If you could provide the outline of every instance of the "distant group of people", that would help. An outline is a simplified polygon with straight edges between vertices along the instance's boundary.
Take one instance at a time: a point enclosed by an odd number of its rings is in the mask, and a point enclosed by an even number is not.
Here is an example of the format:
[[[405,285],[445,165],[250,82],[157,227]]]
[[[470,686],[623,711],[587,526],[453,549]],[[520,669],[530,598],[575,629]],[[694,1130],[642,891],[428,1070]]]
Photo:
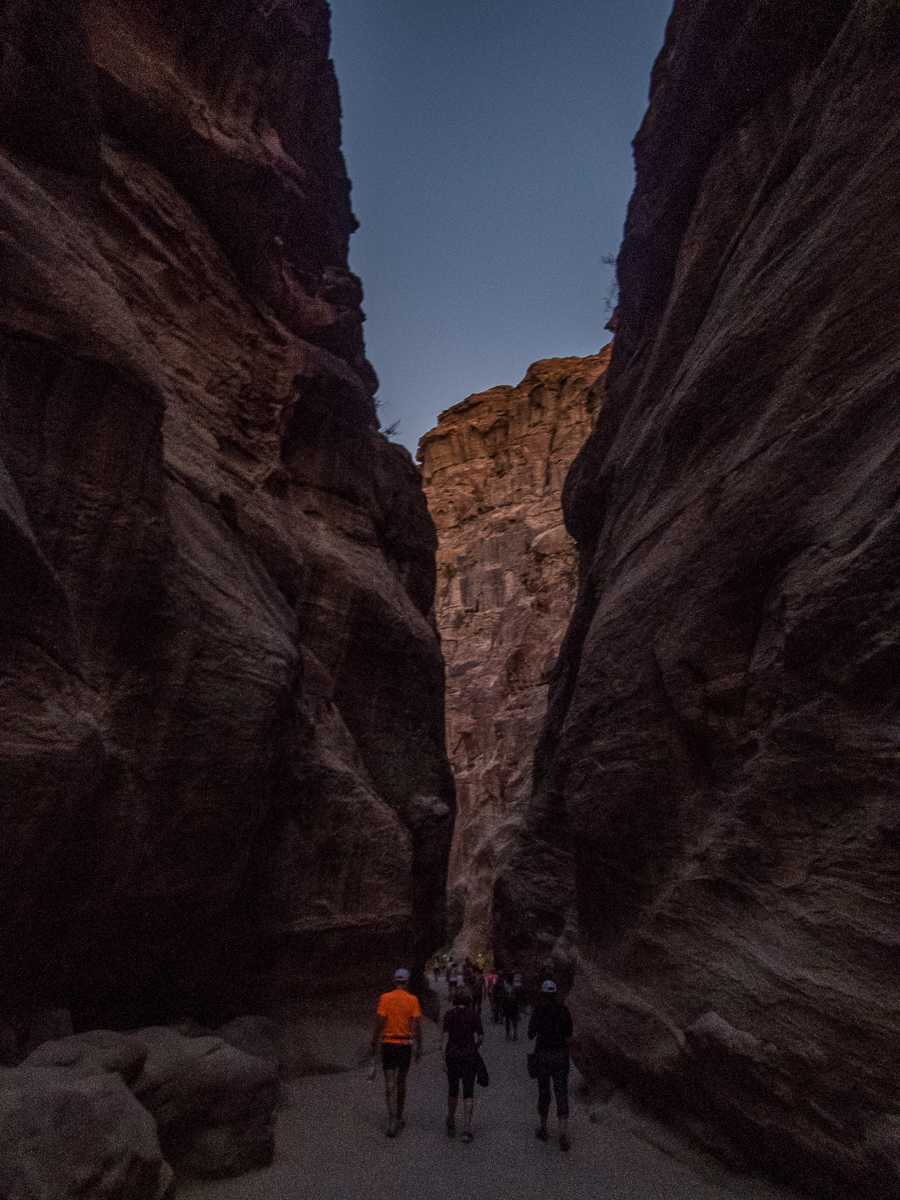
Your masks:
[[[441,1044],[448,1084],[446,1129],[449,1136],[456,1136],[459,1097],[462,1090],[460,1141],[473,1141],[474,1085],[482,1072],[486,1080],[487,1070],[479,1052],[485,1037],[481,1013],[483,998],[489,996],[495,1025],[504,1017],[507,1041],[516,1041],[519,1017],[525,1008],[522,972],[485,973],[482,964],[467,959],[461,968],[451,961],[445,967],[451,1003],[443,1018]],[[560,1150],[568,1151],[568,1097],[569,1045],[573,1030],[571,1014],[558,997],[556,982],[545,978],[531,1008],[527,1037],[535,1040],[534,1058],[538,1090],[538,1125],[534,1136],[543,1141],[549,1140],[548,1121],[552,1098],[556,1101]],[[372,1033],[373,1059],[380,1044],[388,1115],[387,1136],[393,1138],[403,1129],[407,1074],[413,1060],[420,1061],[422,1049],[422,1014],[418,999],[409,991],[410,972],[399,967],[394,976],[394,989],[381,996]],[[435,965],[435,980],[440,969]]]
[[[521,971],[515,970],[490,975],[490,990],[492,1013],[494,1024],[499,1024],[502,1018],[505,1026],[506,1039],[516,1041],[518,1036],[518,1021],[525,1007],[525,998]]]
[[[522,972],[516,969],[503,972],[485,971],[482,960],[466,958],[461,965],[451,959],[447,960],[444,970],[451,1000],[458,990],[466,990],[474,1006],[481,1014],[483,1001],[486,997],[490,1003],[494,1025],[504,1021],[507,1040],[517,1040],[519,1019],[526,1007]],[[436,960],[433,967],[434,978],[437,983],[440,972],[440,963]]]
[[[486,982],[488,978],[485,974],[483,960],[477,959],[473,961],[467,956],[461,965],[451,959],[447,960],[444,971],[451,998],[458,989],[465,988],[469,993],[475,1005],[480,1009],[486,993]],[[436,963],[434,971],[435,982],[439,976],[439,965]]]

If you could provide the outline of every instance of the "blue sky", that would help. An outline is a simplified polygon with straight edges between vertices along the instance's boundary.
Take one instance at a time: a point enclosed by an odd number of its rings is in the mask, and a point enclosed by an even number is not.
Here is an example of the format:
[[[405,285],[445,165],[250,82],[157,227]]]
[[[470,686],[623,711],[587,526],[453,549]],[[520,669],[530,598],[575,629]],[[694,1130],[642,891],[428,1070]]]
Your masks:
[[[651,66],[661,44],[672,0],[407,0],[331,0],[334,56],[342,98],[344,152],[353,186],[352,205],[362,226],[351,241],[351,267],[364,281],[367,353],[382,383],[378,395],[382,425],[400,424],[395,438],[413,450],[443,410],[475,391],[520,381],[531,362],[544,357],[594,354],[605,342],[614,270],[603,261],[617,252],[633,177],[630,143],[646,109]]]

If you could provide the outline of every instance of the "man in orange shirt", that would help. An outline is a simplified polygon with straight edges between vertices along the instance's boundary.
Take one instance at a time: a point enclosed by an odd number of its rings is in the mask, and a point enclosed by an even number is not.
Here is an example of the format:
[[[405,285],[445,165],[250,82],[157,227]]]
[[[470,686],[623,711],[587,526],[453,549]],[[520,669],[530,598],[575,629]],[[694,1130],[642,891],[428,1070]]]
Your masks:
[[[382,1060],[385,1082],[385,1092],[389,1118],[387,1135],[394,1138],[404,1126],[403,1113],[406,1094],[406,1079],[413,1055],[413,1044],[415,1044],[415,1062],[421,1059],[421,1010],[417,998],[408,992],[410,973],[406,968],[399,968],[395,973],[395,990],[381,995],[373,1028],[372,1051],[374,1056],[380,1041],[382,1048]]]

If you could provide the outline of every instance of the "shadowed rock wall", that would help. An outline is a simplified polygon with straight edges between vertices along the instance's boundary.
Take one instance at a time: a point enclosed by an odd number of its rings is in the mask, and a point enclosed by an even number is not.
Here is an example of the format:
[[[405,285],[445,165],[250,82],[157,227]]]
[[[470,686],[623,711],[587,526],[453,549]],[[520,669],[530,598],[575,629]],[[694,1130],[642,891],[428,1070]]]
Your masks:
[[[78,1024],[132,1025],[189,1013],[208,1021],[281,993],[363,983],[401,955],[417,964],[442,940],[453,792],[443,745],[443,668],[431,618],[435,538],[413,462],[378,433],[372,397],[376,382],[363,354],[359,282],[346,268],[347,241],[354,226],[340,145],[340,102],[328,54],[329,14],[324,0],[85,0],[12,0],[0,16],[0,272],[0,847],[1,1020],[23,1023],[39,1007],[69,1005]]]
[[[450,924],[457,958],[486,952],[491,945],[490,910],[496,866],[520,821],[530,792],[532,755],[546,707],[548,682],[574,602],[577,571],[573,541],[562,524],[561,495],[565,474],[592,427],[602,396],[602,377],[609,360],[609,349],[594,357],[544,360],[533,364],[518,387],[501,386],[469,397],[440,415],[439,424],[422,439],[420,451],[426,497],[438,531],[438,582],[435,610],[447,667],[447,741],[456,782],[458,808],[449,872]]]
[[[566,522],[580,545],[583,580],[541,739],[527,831],[494,896],[498,939],[510,952],[555,955],[571,978],[579,1064],[590,1079],[612,1076],[730,1157],[761,1162],[826,1196],[900,1197],[900,1058],[898,720],[900,677],[898,493],[900,458],[898,315],[900,311],[898,54],[900,9],[876,1],[783,4],[677,2],[653,77],[650,109],[636,141],[637,182],[619,261],[621,304],[604,410],[566,482]]]

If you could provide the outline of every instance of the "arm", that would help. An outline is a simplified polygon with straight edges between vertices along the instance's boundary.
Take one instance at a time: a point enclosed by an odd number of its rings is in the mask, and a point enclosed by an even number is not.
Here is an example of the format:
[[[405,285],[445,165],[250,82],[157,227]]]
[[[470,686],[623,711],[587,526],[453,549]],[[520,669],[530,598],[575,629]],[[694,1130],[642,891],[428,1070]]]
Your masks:
[[[386,1020],[384,1016],[380,1014],[376,1014],[372,1030],[371,1050],[373,1055],[375,1054],[381,1039]]]
[[[411,1029],[414,1045],[414,1055],[417,1062],[421,1059],[422,1053],[422,1025],[420,1016],[411,1018]]]

